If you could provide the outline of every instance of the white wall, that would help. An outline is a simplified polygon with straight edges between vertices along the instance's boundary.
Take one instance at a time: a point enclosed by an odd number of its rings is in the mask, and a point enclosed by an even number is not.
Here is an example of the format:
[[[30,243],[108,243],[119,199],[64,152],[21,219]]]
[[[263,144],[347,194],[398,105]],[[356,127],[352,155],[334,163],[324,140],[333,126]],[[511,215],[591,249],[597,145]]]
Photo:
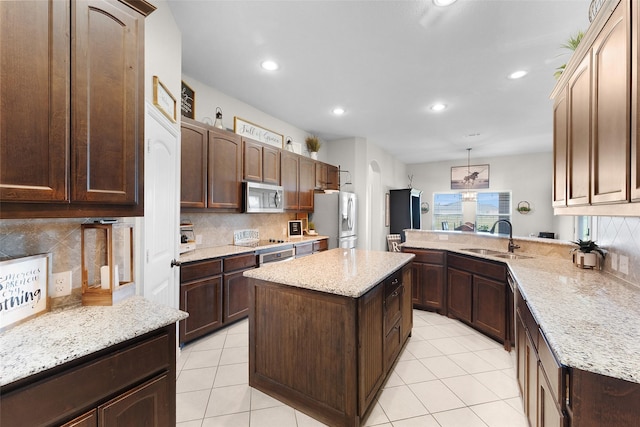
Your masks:
[[[471,165],[490,164],[490,188],[482,191],[512,191],[512,221],[514,229],[514,235],[527,236],[533,233],[537,236],[540,231],[552,231],[557,233],[557,237],[563,240],[569,240],[573,238],[573,217],[561,219],[554,217],[551,203],[552,193],[551,178],[553,174],[552,153],[536,153],[527,155],[486,158],[471,158]],[[450,192],[451,166],[466,166],[466,163],[458,160],[430,163],[407,165],[407,174],[413,174],[413,187],[423,191],[422,200],[433,206],[433,192]],[[526,215],[520,214],[515,210],[519,201],[528,201],[534,211]],[[432,216],[433,210],[422,216],[422,229],[432,230]]]
[[[148,16],[145,21],[145,99],[151,102],[153,101],[153,76],[156,75],[177,101],[177,119],[179,123],[180,110],[181,75],[182,65],[181,33],[177,26],[167,3],[163,0],[149,0],[157,9]]]

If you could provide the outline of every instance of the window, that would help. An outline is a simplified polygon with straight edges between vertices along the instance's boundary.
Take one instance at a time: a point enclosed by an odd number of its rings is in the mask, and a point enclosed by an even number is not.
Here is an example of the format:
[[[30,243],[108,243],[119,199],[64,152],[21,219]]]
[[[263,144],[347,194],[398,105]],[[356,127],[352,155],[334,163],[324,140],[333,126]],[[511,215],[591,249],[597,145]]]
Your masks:
[[[489,231],[494,223],[500,219],[511,220],[511,192],[479,192],[475,203],[462,202],[460,193],[434,193],[434,208],[432,230],[440,230]],[[496,228],[495,232],[502,234],[508,234],[508,226],[501,222]]]
[[[476,208],[476,219],[475,217],[476,229],[479,231],[489,231],[495,222],[500,219],[511,220],[511,196],[510,192],[483,192],[478,194]],[[508,227],[505,223],[499,223],[495,231],[500,234],[509,234]]]
[[[461,193],[434,193],[434,208],[433,219],[434,223],[432,229],[435,230],[453,230],[462,224],[463,217],[461,197]]]

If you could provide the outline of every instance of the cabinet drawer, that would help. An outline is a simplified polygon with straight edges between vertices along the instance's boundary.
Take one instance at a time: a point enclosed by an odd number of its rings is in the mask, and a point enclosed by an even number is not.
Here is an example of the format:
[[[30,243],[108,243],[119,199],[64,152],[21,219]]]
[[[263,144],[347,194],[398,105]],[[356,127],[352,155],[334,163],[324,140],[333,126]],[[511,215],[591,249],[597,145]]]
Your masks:
[[[199,279],[222,274],[222,259],[210,259],[212,260],[201,261],[182,265],[180,269],[180,282],[183,283]]]
[[[108,398],[155,374],[168,370],[170,366],[170,353],[168,349],[176,342],[170,342],[169,337],[166,333],[122,349],[112,354],[67,370],[56,375],[2,396],[2,410],[0,424],[4,427],[19,426],[58,425],[76,415],[79,411],[83,411]],[[38,410],[24,410],[33,407],[34,402],[38,402]]]
[[[328,249],[328,239],[321,239],[323,240],[314,241],[313,246],[313,251],[316,252],[320,251],[324,251]]]
[[[256,265],[256,257],[255,253],[246,254],[225,258],[223,261],[223,270],[225,273],[234,271],[246,268],[255,267]]]
[[[388,334],[389,332],[399,320],[402,315],[401,309],[402,307],[401,301],[403,288],[402,287],[400,272],[396,272],[387,278],[384,283],[384,316],[385,334]]]
[[[445,256],[445,252],[441,251],[426,250],[408,249],[403,249],[403,252],[407,253],[411,253],[415,254],[414,262],[417,262],[433,264],[444,265]]]
[[[302,257],[300,256],[310,255],[313,251],[313,244],[314,243],[310,242],[309,243],[299,244],[300,245],[295,245],[295,249],[296,257]]]
[[[563,398],[562,380],[563,378],[561,365],[557,362],[543,333],[540,329],[538,335],[539,336],[538,343],[538,356],[549,383],[549,385],[556,401],[561,406]]]
[[[503,264],[480,260],[473,257],[469,257],[453,254],[449,254],[447,258],[448,266],[467,271],[490,278],[504,282],[506,282],[506,266]]]
[[[395,358],[399,351],[401,346],[402,336],[401,332],[400,319],[395,323],[395,324],[391,326],[390,330],[386,333],[384,346],[385,364],[385,371],[394,362]]]

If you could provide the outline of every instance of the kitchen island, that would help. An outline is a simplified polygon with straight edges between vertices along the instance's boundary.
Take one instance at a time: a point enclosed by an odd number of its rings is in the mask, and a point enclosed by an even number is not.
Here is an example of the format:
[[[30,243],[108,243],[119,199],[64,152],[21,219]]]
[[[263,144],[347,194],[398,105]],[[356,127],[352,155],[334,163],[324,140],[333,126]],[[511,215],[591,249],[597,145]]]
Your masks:
[[[371,409],[376,397],[410,333],[412,328],[411,285],[411,254],[338,248],[285,263],[270,264],[244,273],[250,280],[249,345],[249,385],[258,389],[329,425],[336,426],[359,426]]]

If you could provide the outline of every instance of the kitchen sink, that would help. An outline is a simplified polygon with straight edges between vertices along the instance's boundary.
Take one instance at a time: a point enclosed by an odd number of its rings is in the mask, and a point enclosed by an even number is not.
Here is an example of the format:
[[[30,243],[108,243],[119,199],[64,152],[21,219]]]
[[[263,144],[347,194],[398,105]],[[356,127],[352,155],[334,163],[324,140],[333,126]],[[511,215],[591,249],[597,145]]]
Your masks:
[[[482,248],[466,248],[461,250],[475,253],[481,255],[485,255],[497,257],[507,259],[529,259],[533,257],[524,255],[494,250]]]
[[[499,251],[482,248],[466,248],[461,250],[472,252],[475,253],[482,255],[487,255],[504,254],[503,252]]]
[[[510,259],[528,259],[532,258],[531,256],[521,255],[522,254],[508,253],[499,253],[491,255],[493,256],[501,258]]]

